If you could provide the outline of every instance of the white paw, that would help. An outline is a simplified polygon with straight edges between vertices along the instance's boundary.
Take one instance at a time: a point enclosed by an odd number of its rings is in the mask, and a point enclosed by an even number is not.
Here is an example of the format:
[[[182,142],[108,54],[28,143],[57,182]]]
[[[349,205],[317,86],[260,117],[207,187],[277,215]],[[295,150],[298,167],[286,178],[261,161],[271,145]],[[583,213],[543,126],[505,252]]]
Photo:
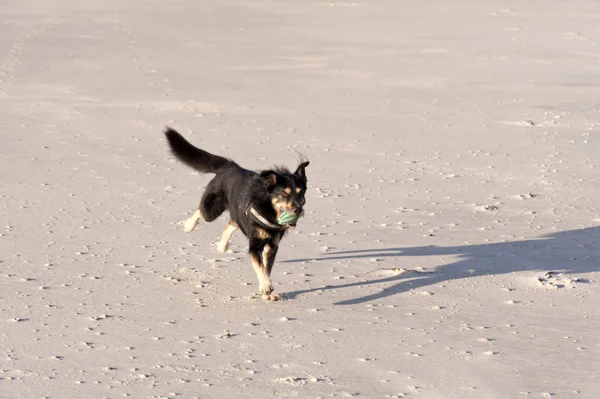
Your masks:
[[[260,291],[261,295],[270,295],[273,291],[273,287],[270,282],[266,282],[268,283],[260,284]]]
[[[187,219],[184,225],[184,231],[187,233],[193,231],[197,224],[200,218],[200,213],[198,209],[192,216]]]
[[[272,293],[270,294],[262,294],[262,296],[263,300],[268,301],[278,301],[280,300],[280,296],[277,294]]]
[[[194,230],[196,225],[197,225],[197,221],[189,219],[185,221],[184,228],[184,232],[187,233],[188,233]]]
[[[217,247],[217,251],[222,254],[226,252],[228,249],[228,244],[219,243],[219,245]]]

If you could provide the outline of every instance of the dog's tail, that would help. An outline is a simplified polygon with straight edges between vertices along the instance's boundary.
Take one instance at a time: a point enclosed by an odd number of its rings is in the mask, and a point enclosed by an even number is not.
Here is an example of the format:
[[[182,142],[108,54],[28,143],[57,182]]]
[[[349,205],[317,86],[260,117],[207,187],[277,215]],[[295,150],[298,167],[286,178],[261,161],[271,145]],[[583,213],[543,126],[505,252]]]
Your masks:
[[[230,164],[235,164],[232,160],[219,156],[211,154],[192,145],[176,131],[170,127],[166,127],[164,131],[172,153],[180,161],[186,165],[202,173],[215,173],[223,167]]]

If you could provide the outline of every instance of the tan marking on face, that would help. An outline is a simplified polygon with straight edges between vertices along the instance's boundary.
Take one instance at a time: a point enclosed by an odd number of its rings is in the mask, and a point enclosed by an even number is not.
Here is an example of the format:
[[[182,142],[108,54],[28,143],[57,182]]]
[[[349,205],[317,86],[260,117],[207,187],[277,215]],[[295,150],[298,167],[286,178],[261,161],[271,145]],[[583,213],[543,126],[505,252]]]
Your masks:
[[[283,190],[286,194],[290,195],[291,193],[291,188],[287,187]]]
[[[299,193],[303,190],[301,188],[296,188],[296,193]]]
[[[292,208],[291,207],[291,203],[288,199],[274,198],[272,200],[273,209],[274,209],[276,213],[276,216],[279,217],[284,210]]]

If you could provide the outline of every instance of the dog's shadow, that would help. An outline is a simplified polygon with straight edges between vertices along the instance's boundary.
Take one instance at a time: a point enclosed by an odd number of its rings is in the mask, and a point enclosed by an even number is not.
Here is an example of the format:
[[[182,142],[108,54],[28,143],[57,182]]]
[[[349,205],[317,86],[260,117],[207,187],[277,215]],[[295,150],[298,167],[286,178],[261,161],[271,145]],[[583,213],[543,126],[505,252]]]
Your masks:
[[[600,246],[598,242],[600,235],[600,226],[582,229],[559,232],[524,241],[512,241],[488,244],[441,247],[433,246],[400,248],[391,248],[345,251],[330,253],[317,258],[287,260],[286,263],[367,258],[390,258],[436,256],[453,256],[453,262],[435,268],[432,273],[401,273],[387,277],[296,291],[285,294],[286,298],[292,299],[307,293],[378,284],[385,285],[380,291],[373,294],[345,300],[335,303],[337,305],[346,305],[359,304],[391,296],[419,288],[452,280],[525,271],[538,271],[542,272],[555,271],[573,275],[600,271]]]

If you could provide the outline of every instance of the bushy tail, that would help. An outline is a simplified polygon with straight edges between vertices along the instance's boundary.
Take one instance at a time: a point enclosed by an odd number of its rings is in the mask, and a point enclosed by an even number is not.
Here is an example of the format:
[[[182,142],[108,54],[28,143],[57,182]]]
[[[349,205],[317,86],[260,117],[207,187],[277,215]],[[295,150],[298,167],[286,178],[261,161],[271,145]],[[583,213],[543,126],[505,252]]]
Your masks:
[[[215,173],[221,168],[229,164],[234,164],[234,162],[229,159],[209,153],[192,145],[177,132],[169,127],[166,127],[164,131],[172,153],[180,161],[186,165],[202,173]]]

